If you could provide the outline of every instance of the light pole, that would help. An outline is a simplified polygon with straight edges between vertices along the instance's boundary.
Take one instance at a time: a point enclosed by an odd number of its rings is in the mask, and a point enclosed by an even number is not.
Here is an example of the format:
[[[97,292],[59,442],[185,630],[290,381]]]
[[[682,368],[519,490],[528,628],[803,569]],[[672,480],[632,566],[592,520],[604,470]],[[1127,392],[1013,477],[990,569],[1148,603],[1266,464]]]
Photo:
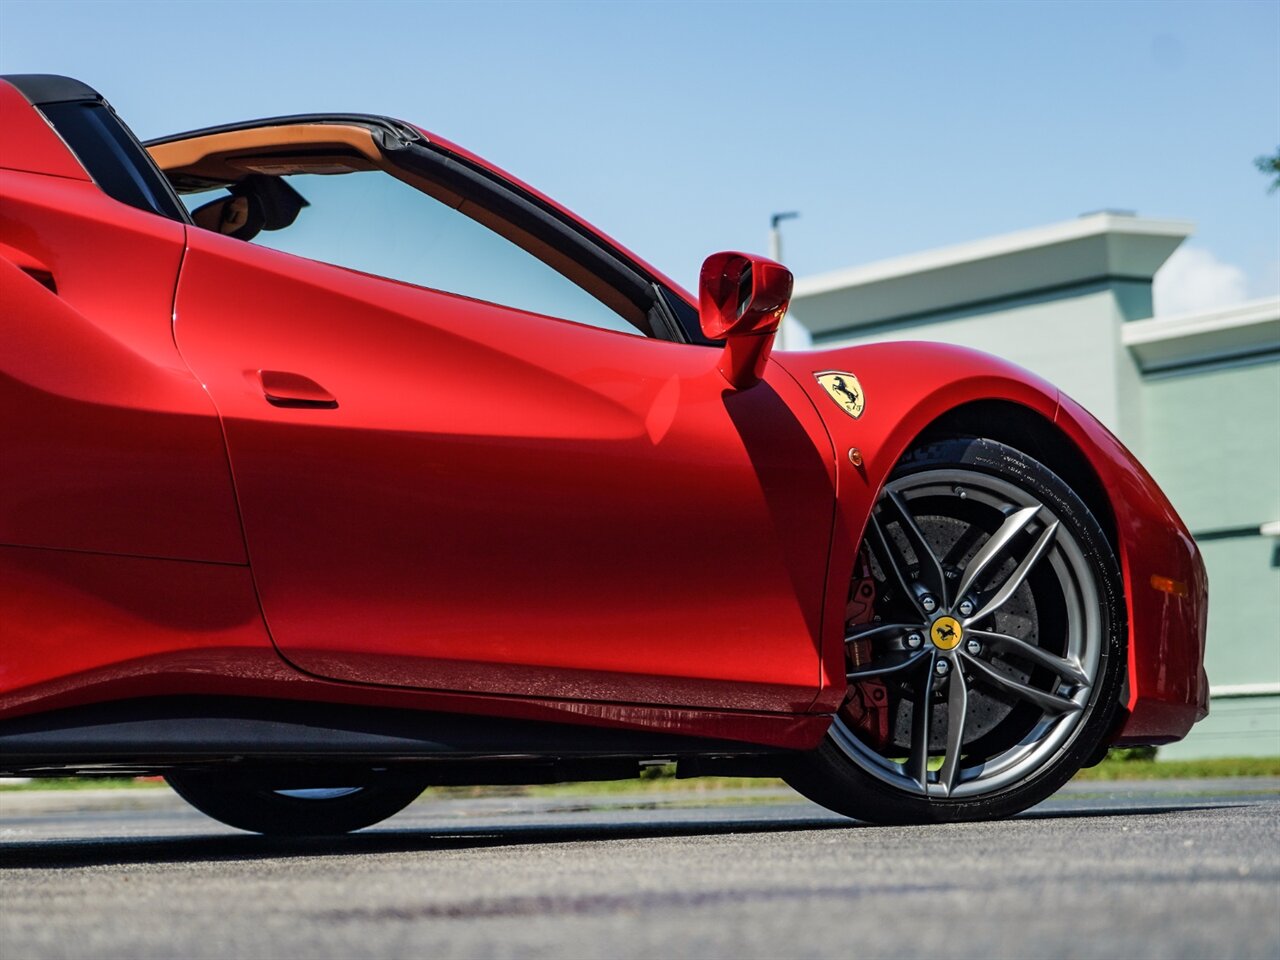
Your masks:
[[[782,262],[782,248],[780,223],[785,220],[798,218],[800,214],[794,211],[772,214],[770,222],[769,251],[770,258],[778,262]]]
[[[776,262],[782,262],[782,241],[780,223],[785,220],[798,218],[800,214],[795,211],[772,213],[770,221],[769,248],[769,257]],[[780,350],[785,349],[786,345],[785,326],[787,320],[784,316],[783,324],[779,327],[774,344]]]

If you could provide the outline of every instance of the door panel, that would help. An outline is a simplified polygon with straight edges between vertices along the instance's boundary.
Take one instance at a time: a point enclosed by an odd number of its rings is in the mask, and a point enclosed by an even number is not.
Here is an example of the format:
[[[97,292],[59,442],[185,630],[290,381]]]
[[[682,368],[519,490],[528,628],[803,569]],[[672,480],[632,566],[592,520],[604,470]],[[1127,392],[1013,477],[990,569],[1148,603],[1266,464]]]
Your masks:
[[[717,351],[590,328],[347,271],[192,229],[177,298],[177,343],[222,413],[253,567],[269,626],[279,650],[299,668],[325,677],[437,689],[769,710],[803,709],[817,689],[819,615],[834,501],[830,447],[811,407],[788,378],[730,396],[716,370]],[[337,404],[275,404],[262,371],[302,378]]]

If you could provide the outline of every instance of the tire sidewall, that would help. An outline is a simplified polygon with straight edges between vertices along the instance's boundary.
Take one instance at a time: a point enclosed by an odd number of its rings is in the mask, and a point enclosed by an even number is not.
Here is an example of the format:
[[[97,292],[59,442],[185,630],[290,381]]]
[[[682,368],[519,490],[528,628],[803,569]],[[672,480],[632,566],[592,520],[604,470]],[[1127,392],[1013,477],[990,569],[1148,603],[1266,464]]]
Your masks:
[[[166,775],[166,780],[176,793],[201,812],[225,824],[247,831],[278,836],[318,836],[343,834],[377,823],[399,812],[421,793],[424,785],[416,780],[397,778],[360,786],[359,792],[331,798],[304,798],[287,796],[265,785],[260,779],[237,774],[228,775],[204,771],[175,771]]]

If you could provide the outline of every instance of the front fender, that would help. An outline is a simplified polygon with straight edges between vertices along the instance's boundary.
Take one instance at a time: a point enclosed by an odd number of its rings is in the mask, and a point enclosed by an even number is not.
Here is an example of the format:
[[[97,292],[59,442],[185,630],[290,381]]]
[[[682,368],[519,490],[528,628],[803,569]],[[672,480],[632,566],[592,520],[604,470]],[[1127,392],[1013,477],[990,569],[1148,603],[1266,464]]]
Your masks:
[[[1205,572],[1192,538],[1157,486],[1129,451],[1095,419],[1049,383],[1015,365],[967,348],[928,342],[898,342],[861,345],[837,350],[785,353],[773,358],[806,392],[829,432],[836,454],[837,509],[823,619],[821,684],[810,710],[830,713],[838,708],[845,694],[844,611],[856,554],[872,506],[897,461],[930,424],[953,409],[977,401],[1005,401],[1035,412],[1088,462],[1111,504],[1128,616],[1128,716],[1121,735],[1132,740],[1166,740],[1180,737],[1207,712],[1207,683],[1202,669],[1207,595]],[[852,418],[826,394],[814,375],[831,369],[853,373],[861,385],[864,404],[859,418]],[[1186,586],[1185,596],[1154,589],[1151,577],[1164,577]]]
[[[1209,684],[1204,665],[1208,604],[1208,577],[1194,539],[1162,491],[1130,451],[1097,420],[1070,398],[1062,395],[1056,422],[1061,431],[1087,456],[1108,495],[1116,523],[1117,550],[1124,587],[1129,624],[1127,717],[1118,737],[1122,742],[1141,743],[1167,742],[1185,737],[1194,723],[1208,715]]]

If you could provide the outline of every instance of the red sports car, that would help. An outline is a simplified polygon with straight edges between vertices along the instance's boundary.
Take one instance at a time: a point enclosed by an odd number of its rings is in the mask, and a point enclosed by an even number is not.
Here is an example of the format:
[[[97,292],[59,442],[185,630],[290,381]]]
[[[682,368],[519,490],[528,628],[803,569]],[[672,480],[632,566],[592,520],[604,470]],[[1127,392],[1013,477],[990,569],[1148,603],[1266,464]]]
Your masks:
[[[197,808],[236,827],[271,833],[331,833],[363,827],[395,813],[427,786],[623,778],[652,763],[676,764],[678,774],[779,775],[822,805],[869,822],[919,822],[1004,817],[1040,801],[1113,744],[1173,741],[1206,713],[1204,570],[1191,536],[1149,476],[1113,436],[1054,386],[986,354],[925,342],[770,355],[792,284],[785,267],[755,256],[724,252],[706,260],[697,298],[548,198],[457,145],[396,119],[347,114],[278,117],[205,129],[140,144],[96,91],[70,78],[25,74],[0,81],[0,454],[0,773],[9,776],[161,774]]]

